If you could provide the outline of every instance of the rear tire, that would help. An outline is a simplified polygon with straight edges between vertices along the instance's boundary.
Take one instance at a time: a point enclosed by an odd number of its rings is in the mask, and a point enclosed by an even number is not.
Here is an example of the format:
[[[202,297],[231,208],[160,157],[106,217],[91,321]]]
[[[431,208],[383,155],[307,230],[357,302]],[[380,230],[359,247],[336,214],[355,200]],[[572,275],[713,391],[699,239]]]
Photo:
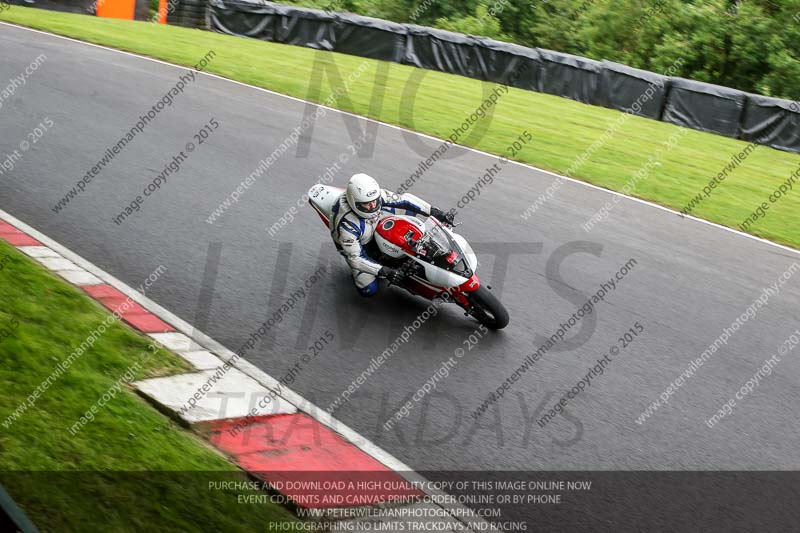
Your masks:
[[[495,330],[503,329],[508,325],[510,318],[508,313],[504,306],[494,295],[490,290],[482,284],[477,290],[468,294],[467,296],[474,308],[471,315],[488,328]]]

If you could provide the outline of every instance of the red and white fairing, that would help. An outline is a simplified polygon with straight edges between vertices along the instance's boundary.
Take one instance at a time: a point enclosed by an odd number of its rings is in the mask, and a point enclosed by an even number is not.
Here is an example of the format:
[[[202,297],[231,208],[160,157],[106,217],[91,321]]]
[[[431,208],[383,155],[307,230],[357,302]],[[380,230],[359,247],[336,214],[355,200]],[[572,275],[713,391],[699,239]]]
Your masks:
[[[380,251],[390,257],[395,258],[408,257],[424,267],[426,281],[430,284],[445,288],[460,287],[467,284],[466,290],[476,289],[479,282],[473,274],[477,266],[477,258],[472,249],[465,239],[451,231],[433,218],[423,221],[415,217],[399,215],[389,215],[381,219],[376,227],[375,239]],[[428,232],[444,232],[443,236],[450,237],[442,240],[449,245],[444,260],[451,263],[458,258],[464,257],[470,271],[470,276],[466,277],[431,263],[430,258],[424,257],[425,249],[417,249],[416,245]],[[472,282],[471,288],[467,282]]]
[[[415,253],[408,241],[418,242],[424,233],[424,226],[421,220],[415,218],[392,215],[381,219],[376,229],[376,241],[381,252],[392,258],[398,258],[408,255],[413,257]]]

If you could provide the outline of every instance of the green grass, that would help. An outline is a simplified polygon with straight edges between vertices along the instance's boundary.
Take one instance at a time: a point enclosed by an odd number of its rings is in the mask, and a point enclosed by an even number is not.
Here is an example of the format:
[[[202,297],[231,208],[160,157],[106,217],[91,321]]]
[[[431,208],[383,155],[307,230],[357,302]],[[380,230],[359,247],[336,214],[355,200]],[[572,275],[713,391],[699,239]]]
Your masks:
[[[7,428],[1,423],[53,372],[55,365],[64,360],[110,314],[78,289],[54,276],[0,240],[0,327],[12,333],[0,343],[0,481],[38,527],[45,531],[266,531],[271,520],[294,520],[286,510],[272,505],[246,505],[237,503],[236,491],[208,490],[208,480],[246,479],[239,469],[194,434],[175,425],[125,386],[77,435],[67,431],[136,361],[141,363],[135,379],[186,371],[189,367],[175,355],[162,350],[150,352],[148,339],[116,321],[26,412]]]
[[[223,76],[297,97],[323,102],[332,92],[327,76],[319,94],[309,94],[310,85],[321,65],[335,65],[344,80],[364,63],[368,68],[348,86],[347,98],[339,98],[335,107],[444,138],[482,102],[482,89],[492,89],[489,83],[426,70],[412,108],[403,98],[404,90],[419,69],[337,54],[190,29],[14,7],[0,14],[0,19],[189,66],[196,64],[210,49],[217,54],[207,70]],[[622,113],[536,92],[513,89],[500,100],[486,135],[458,142],[497,154],[504,154],[507,147],[526,129],[535,139],[517,156],[518,160],[557,172],[565,172]],[[681,210],[747,143],[711,134],[689,130],[676,148],[665,153],[660,162],[629,194]],[[800,156],[760,146],[692,214],[735,228],[797,168]],[[633,116],[571,176],[618,191],[677,130],[677,126]],[[800,191],[794,191],[771,207],[766,217],[752,225],[751,233],[800,249]],[[374,90],[386,91],[382,107],[369,108]],[[389,70],[385,82],[375,83],[379,64]],[[475,177],[468,175],[465,191]]]

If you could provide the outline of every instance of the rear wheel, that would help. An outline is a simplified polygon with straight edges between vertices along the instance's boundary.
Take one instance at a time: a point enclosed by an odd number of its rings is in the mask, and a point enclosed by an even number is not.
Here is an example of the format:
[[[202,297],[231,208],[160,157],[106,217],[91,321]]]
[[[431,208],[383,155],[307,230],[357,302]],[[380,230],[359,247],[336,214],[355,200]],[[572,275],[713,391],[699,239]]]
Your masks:
[[[507,326],[510,319],[508,312],[503,305],[486,286],[482,285],[476,291],[466,294],[472,306],[470,314],[489,329],[498,330]]]

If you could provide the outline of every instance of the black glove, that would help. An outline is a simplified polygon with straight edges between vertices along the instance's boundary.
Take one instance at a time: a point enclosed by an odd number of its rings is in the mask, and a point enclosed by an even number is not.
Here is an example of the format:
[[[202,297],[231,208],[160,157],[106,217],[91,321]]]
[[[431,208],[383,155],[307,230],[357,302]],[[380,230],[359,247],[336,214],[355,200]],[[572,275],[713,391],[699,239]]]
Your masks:
[[[446,212],[436,207],[431,207],[431,216],[432,216],[441,222],[448,225],[453,225],[455,217],[455,210],[451,210]]]
[[[378,274],[379,277],[384,278],[388,280],[390,284],[397,285],[401,284],[405,277],[405,272],[399,269],[383,266],[380,270]]]

